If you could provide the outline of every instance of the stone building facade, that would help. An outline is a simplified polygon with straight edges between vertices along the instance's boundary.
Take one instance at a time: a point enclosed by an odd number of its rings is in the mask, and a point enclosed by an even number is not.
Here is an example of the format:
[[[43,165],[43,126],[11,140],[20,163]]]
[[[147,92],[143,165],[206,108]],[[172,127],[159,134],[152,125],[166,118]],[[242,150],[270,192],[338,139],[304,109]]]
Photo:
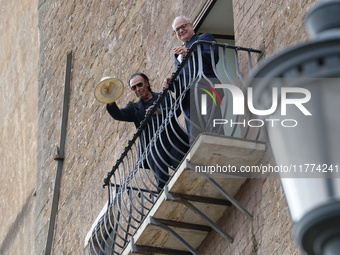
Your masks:
[[[51,254],[88,254],[88,247],[84,247],[84,241],[93,223],[107,200],[107,190],[102,188],[103,180],[135,131],[132,124],[112,120],[106,112],[104,105],[96,101],[93,94],[96,83],[104,76],[113,76],[122,80],[125,85],[130,74],[137,71],[146,73],[150,78],[150,83],[154,91],[161,91],[163,78],[173,73],[172,48],[179,44],[172,32],[171,22],[177,15],[185,15],[195,20],[209,0],[156,0],[54,1],[48,0],[30,1],[2,1],[2,17],[6,17],[7,23],[1,26],[2,34],[9,34],[1,48],[6,54],[1,56],[1,72],[2,108],[1,150],[6,157],[1,163],[4,170],[1,197],[2,225],[4,230],[0,235],[0,253],[9,254],[44,254],[47,240],[58,163],[55,159],[60,142],[67,56],[71,51],[72,57],[70,83],[70,95],[64,158]],[[236,210],[228,210],[218,222],[236,238],[232,245],[212,231],[199,248],[200,254],[277,254],[281,255],[303,254],[292,240],[291,231],[292,226],[284,195],[278,179],[248,179],[235,198],[253,213],[254,221],[247,220]],[[235,45],[262,49],[262,60],[290,45],[308,39],[303,23],[306,12],[314,1],[304,0],[258,0],[254,1],[238,0],[233,2]],[[117,103],[122,107],[135,98],[132,92],[125,88],[124,94]],[[266,155],[267,161],[274,162],[269,149]],[[16,9],[17,16],[6,11]],[[9,210],[2,209],[13,203]]]
[[[34,254],[35,212],[36,199],[35,195],[36,183],[37,158],[38,90],[38,59],[39,53],[38,30],[38,5],[36,1],[12,1],[0,0],[0,7],[1,20],[0,25],[0,139],[0,147],[1,159],[0,164],[1,174],[0,197],[0,209],[1,213],[0,220],[1,229],[0,234],[0,254]]]

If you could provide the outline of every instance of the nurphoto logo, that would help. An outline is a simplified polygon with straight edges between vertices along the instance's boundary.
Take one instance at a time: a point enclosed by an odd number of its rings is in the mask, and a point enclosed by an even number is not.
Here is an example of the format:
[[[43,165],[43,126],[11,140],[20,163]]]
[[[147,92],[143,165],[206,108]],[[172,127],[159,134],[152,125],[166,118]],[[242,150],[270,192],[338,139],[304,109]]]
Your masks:
[[[287,116],[287,106],[295,106],[294,112],[297,110],[306,116],[312,116],[312,113],[306,108],[305,104],[309,102],[311,98],[311,94],[310,91],[304,88],[296,87],[273,87],[271,93],[271,106],[267,109],[257,109],[254,105],[253,87],[247,87],[247,98],[241,89],[235,85],[227,84],[215,84],[215,89],[209,85],[203,84],[207,88],[198,88],[201,90],[207,93],[207,94],[201,94],[201,110],[200,108],[201,115],[207,115],[207,95],[208,95],[212,98],[216,107],[218,105],[216,99],[218,99],[221,106],[222,106],[221,96],[216,91],[216,89],[223,89],[229,93],[231,93],[232,101],[232,115],[245,115],[245,107],[246,105],[250,113],[259,116],[263,116],[259,119],[251,119],[238,122],[226,119],[213,119],[213,126],[220,125],[230,124],[231,126],[236,125],[241,125],[245,127],[247,125],[251,127],[262,127],[266,121],[273,128],[278,121],[283,127],[294,127],[298,125],[297,120],[293,119],[264,118],[273,114],[280,108],[280,116]],[[290,98],[292,94],[296,98]],[[212,91],[211,93],[208,89]]]

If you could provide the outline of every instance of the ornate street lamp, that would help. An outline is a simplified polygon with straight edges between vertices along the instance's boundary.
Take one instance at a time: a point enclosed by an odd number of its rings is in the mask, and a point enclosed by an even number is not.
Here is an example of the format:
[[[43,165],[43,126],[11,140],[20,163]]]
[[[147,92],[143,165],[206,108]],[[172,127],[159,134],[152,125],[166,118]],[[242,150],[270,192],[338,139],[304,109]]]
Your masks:
[[[322,254],[331,255],[340,254],[340,87],[340,0],[327,0],[316,3],[310,10],[307,16],[305,25],[311,36],[311,40],[288,49],[260,65],[252,77],[249,86],[253,92],[253,97],[249,92],[248,96],[254,98],[253,106],[261,117],[266,120],[266,128],[273,151],[277,166],[281,166],[280,171],[281,182],[284,190],[294,225],[293,235],[295,239],[308,254]]]

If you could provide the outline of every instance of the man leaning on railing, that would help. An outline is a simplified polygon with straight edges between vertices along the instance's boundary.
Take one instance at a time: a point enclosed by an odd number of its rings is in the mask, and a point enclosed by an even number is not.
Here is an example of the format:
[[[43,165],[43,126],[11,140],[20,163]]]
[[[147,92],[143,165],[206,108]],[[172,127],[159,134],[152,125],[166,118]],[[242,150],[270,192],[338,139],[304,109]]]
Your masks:
[[[169,178],[168,167],[175,169],[186,153],[188,149],[188,137],[179,126],[174,118],[176,113],[171,107],[174,100],[168,92],[159,105],[150,121],[143,131],[140,136],[139,142],[143,143],[140,148],[138,157],[143,157],[143,159],[137,158],[138,162],[143,162],[137,166],[151,169],[157,182],[158,191],[162,191],[161,190]],[[140,100],[136,103],[131,101],[123,108],[119,108],[115,102],[107,105],[107,111],[115,120],[131,122],[134,122],[136,128],[140,127],[141,123],[145,118],[146,114],[153,108],[155,102],[158,98],[160,93],[154,93],[151,89],[148,77],[142,73],[133,73],[129,80],[129,86],[131,89]],[[150,145],[151,140],[155,141]],[[136,166],[136,162],[134,162],[134,167]]]
[[[207,44],[202,44],[193,49],[192,53],[188,60],[183,66],[180,74],[170,89],[176,94],[176,98],[182,97],[182,107],[188,132],[190,133],[191,138],[195,138],[202,131],[217,133],[218,129],[213,127],[211,121],[211,115],[218,117],[216,118],[221,118],[221,107],[214,107],[214,103],[212,98],[208,98],[207,103],[207,114],[202,117],[200,114],[200,110],[196,107],[190,107],[190,102],[192,105],[196,105],[194,101],[199,102],[202,91],[198,88],[208,88],[214,90],[214,84],[220,83],[214,71],[214,69],[219,59],[218,46],[211,46]],[[190,20],[190,19],[184,16],[177,16],[172,23],[172,27],[178,39],[184,43],[182,45],[174,48],[174,58],[175,68],[181,67],[182,62],[188,52],[188,50],[195,42],[200,41],[216,42],[215,38],[210,33],[205,33],[197,36],[194,32],[193,25]],[[220,96],[219,100],[222,100],[224,93],[222,89],[215,89],[216,94]],[[166,77],[162,85],[167,88],[169,87],[168,83],[171,77]],[[199,125],[198,121],[199,117],[203,119],[205,123],[203,125]],[[211,47],[213,50],[213,54],[211,54]],[[197,49],[201,46],[200,51]]]

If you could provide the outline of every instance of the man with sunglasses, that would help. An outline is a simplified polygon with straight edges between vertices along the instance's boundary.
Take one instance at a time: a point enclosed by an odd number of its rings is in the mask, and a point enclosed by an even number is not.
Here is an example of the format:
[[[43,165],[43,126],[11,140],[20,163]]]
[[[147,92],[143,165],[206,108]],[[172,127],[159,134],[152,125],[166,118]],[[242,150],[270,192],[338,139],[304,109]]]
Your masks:
[[[176,169],[180,161],[182,160],[188,149],[188,137],[180,127],[174,115],[169,120],[163,127],[163,131],[155,142],[153,138],[154,134],[170,112],[170,107],[174,100],[168,92],[140,136],[141,148],[139,152],[140,156],[147,150],[147,156],[140,166],[144,168],[150,168],[154,174],[157,182],[158,192],[162,189],[169,178],[168,171],[168,167]],[[133,122],[138,129],[146,115],[153,107],[160,94],[152,91],[150,85],[148,77],[142,73],[133,73],[129,80],[129,85],[131,89],[139,99],[136,103],[131,101],[123,108],[119,108],[115,102],[107,105],[107,111],[115,120]],[[151,140],[153,140],[153,146],[147,147]]]
[[[196,46],[188,60],[184,65],[179,76],[170,89],[171,91],[175,92],[177,98],[182,97],[182,107],[188,132],[192,135],[191,140],[201,132],[198,129],[193,127],[193,122],[198,126],[199,110],[194,107],[190,110],[190,98],[196,98],[198,102],[200,100],[200,96],[194,96],[194,88],[206,88],[207,85],[210,89],[214,87],[214,84],[219,84],[220,82],[217,78],[214,72],[214,65],[216,65],[219,60],[218,46],[213,46],[214,63],[212,62],[210,45],[205,44],[201,44],[202,70],[203,75],[198,76],[199,62],[198,47]],[[173,47],[175,68],[176,70],[180,66],[187,53],[188,49],[197,41],[203,41],[216,42],[215,38],[209,33],[205,33],[198,35],[194,33],[193,25],[189,18],[185,16],[178,16],[173,21],[172,26],[174,33],[183,44],[174,48]],[[221,118],[221,111],[220,107],[214,107],[214,103],[210,97],[207,99],[208,114],[203,116],[204,124],[209,126],[209,128],[205,130],[214,133],[219,133],[218,127],[213,127],[211,120],[211,115],[217,118]],[[171,77],[166,77],[162,85],[167,88],[169,87],[168,83]],[[217,89],[215,90],[222,100],[224,93],[222,89]],[[196,90],[202,94],[201,90]]]

